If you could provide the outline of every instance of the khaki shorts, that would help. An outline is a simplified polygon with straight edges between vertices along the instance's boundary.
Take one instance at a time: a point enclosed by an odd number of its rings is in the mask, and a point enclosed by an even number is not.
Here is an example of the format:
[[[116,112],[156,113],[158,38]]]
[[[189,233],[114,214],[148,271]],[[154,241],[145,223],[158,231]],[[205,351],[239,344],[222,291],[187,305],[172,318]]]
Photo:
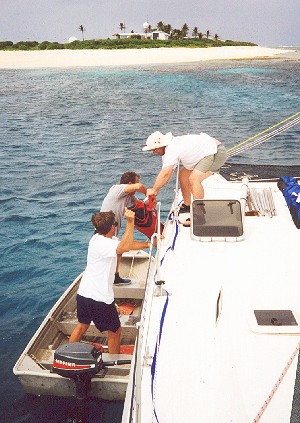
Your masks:
[[[205,157],[198,162],[194,168],[204,173],[209,171],[213,172],[217,172],[225,162],[227,158],[227,155],[225,147],[221,144],[219,145],[218,146],[217,153],[214,155],[210,155]]]

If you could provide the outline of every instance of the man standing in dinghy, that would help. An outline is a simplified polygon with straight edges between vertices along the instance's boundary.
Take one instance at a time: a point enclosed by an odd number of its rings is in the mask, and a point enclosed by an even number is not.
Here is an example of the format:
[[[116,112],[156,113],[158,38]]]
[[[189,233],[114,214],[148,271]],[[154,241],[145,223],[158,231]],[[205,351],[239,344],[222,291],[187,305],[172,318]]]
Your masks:
[[[120,341],[121,331],[120,322],[114,301],[114,294],[113,289],[115,272],[117,260],[117,255],[128,251],[149,248],[151,242],[136,241],[133,239],[134,229],[134,212],[125,208],[126,227],[124,234],[121,240],[114,236],[116,223],[114,212],[100,212],[93,215],[91,220],[95,228],[95,233],[92,237],[89,243],[86,268],[81,280],[77,295],[77,314],[78,322],[69,339],[69,342],[79,342],[88,329],[92,320],[99,332],[108,331],[108,349],[111,354],[118,354],[120,351]]]
[[[113,211],[115,215],[117,224],[115,230],[115,235],[118,235],[121,227],[124,214],[125,207],[129,207],[139,203],[145,204],[142,201],[135,197],[135,192],[140,192],[146,195],[147,190],[145,185],[140,182],[140,175],[134,172],[127,172],[122,174],[120,179],[120,183],[112,186],[103,201],[100,211],[103,212]],[[121,255],[119,255],[117,262],[114,285],[124,285],[132,283],[130,279],[121,278],[118,271]]]
[[[151,150],[155,154],[162,156],[163,162],[162,168],[157,177],[153,187],[147,190],[147,196],[156,196],[161,188],[169,181],[176,166],[180,161],[183,166],[179,173],[180,186],[182,191],[183,201],[179,211],[181,213],[190,211],[191,193],[194,199],[200,199],[204,198],[204,190],[202,185],[202,181],[218,171],[225,162],[227,157],[226,150],[221,142],[205,133],[184,135],[174,137],[170,131],[164,135],[160,131],[156,131],[149,136],[143,151],[147,151]]]

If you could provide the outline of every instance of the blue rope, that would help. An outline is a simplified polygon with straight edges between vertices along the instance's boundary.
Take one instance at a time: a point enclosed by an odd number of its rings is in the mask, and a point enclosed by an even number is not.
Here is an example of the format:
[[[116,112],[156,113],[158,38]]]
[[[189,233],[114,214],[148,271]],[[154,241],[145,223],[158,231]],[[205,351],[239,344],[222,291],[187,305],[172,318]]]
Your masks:
[[[169,295],[167,291],[167,295],[162,314],[160,322],[160,326],[158,338],[157,343],[156,341],[155,351],[151,367],[151,389],[153,408],[154,414],[157,422],[159,422],[155,408],[154,403],[154,383],[156,366],[157,362],[157,358],[158,350],[162,333],[163,326],[167,308],[168,305]]]
[[[164,305],[161,317],[158,337],[156,343],[155,350],[151,367],[151,391],[153,407],[154,415],[156,419],[157,423],[159,423],[157,413],[155,409],[154,400],[154,383],[155,375],[157,360],[158,351],[162,334],[163,327],[169,300],[169,294],[166,290],[167,297],[166,295],[166,300]],[[160,266],[161,266],[165,258],[168,251],[173,251],[175,247],[176,240],[178,235],[179,227],[177,220],[176,222],[175,233],[173,241],[171,245],[166,251],[163,257],[160,262]]]
[[[160,262],[160,265],[162,265],[168,251],[170,250],[174,251],[175,245],[177,238],[179,230],[179,228],[178,221],[175,221],[175,225],[176,225],[175,229],[175,233],[173,241],[170,247],[169,246],[165,253],[163,257]]]

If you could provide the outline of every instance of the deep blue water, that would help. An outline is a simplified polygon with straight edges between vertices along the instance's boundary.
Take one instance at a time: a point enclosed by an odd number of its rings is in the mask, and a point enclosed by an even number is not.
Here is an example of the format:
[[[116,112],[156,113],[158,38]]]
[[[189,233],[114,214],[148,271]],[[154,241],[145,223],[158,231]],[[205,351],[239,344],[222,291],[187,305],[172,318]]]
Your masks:
[[[129,170],[137,171],[147,185],[152,183],[160,165],[159,157],[141,151],[148,135],[155,130],[171,131],[176,135],[187,133],[206,132],[220,139],[229,148],[300,111],[299,91],[300,81],[300,59],[276,60],[205,62],[201,64],[104,69],[100,68],[23,70],[0,70],[1,191],[0,196],[1,212],[0,241],[1,266],[0,325],[0,396],[1,422],[76,422],[75,402],[50,398],[36,398],[26,395],[12,372],[13,365],[50,308],[85,265],[87,244],[91,233],[90,215],[98,209],[109,187],[117,181],[122,173]],[[235,158],[239,163],[296,165],[300,163],[300,124],[261,146]],[[90,401],[87,408],[89,422],[120,422],[123,404]],[[161,191],[161,198],[171,198],[173,193],[170,186]],[[168,204],[162,205],[167,210]]]

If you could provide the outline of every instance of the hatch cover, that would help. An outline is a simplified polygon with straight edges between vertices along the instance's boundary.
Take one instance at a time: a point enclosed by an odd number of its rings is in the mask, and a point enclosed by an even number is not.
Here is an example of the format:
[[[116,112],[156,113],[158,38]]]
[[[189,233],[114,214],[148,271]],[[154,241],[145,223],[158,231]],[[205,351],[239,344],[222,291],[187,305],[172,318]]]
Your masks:
[[[258,325],[263,326],[297,326],[298,324],[296,320],[292,311],[290,310],[254,310],[255,317]]]
[[[241,211],[241,203],[237,200],[194,200],[192,206],[192,236],[194,239],[209,238],[229,238],[237,240],[241,239],[243,236],[243,227]]]

